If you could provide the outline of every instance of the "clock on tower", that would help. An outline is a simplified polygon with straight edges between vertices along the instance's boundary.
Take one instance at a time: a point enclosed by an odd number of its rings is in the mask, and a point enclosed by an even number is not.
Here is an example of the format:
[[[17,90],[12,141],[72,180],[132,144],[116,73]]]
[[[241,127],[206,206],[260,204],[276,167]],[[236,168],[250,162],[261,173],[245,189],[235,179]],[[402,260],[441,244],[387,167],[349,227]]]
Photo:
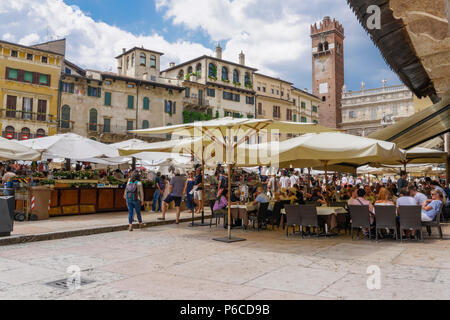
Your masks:
[[[332,21],[330,17],[325,17],[318,27],[317,24],[311,25],[313,76],[313,94],[319,97],[322,101],[319,107],[319,124],[333,128],[338,128],[342,120],[340,109],[341,107],[341,101],[342,89],[344,85],[344,29],[340,23],[334,19]]]

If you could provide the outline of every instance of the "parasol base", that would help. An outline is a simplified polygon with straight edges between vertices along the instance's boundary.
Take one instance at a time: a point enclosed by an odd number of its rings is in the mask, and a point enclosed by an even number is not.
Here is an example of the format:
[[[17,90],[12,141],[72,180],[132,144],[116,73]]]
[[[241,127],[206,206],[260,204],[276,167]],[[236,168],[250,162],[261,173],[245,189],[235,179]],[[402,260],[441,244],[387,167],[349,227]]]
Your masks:
[[[222,238],[214,238],[213,240],[215,241],[227,243],[232,243],[246,241],[247,239],[233,237],[229,238],[228,237],[224,237]]]
[[[210,226],[210,224],[208,223],[203,223],[199,222],[201,223],[193,223],[189,224],[189,227],[199,227]]]

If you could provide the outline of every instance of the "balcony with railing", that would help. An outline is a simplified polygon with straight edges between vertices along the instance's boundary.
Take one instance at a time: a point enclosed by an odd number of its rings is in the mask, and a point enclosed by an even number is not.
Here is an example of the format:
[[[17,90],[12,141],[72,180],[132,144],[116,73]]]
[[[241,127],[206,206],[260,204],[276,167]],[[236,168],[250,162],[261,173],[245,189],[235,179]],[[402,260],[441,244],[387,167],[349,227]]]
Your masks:
[[[33,112],[29,112],[20,110],[12,109],[0,109],[0,118],[4,118],[11,119],[27,121],[41,122],[54,123],[56,124],[56,120],[55,116],[45,113]]]
[[[183,105],[185,110],[196,111],[204,111],[210,107],[210,104],[208,100],[196,98],[197,97],[191,97],[189,98],[185,97],[184,99],[183,97]]]

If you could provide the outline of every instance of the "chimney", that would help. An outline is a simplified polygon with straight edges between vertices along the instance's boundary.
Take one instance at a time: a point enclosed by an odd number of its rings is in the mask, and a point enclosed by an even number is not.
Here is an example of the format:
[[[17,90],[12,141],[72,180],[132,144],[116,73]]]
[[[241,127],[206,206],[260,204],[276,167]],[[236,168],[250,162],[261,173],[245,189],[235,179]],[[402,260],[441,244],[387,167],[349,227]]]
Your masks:
[[[304,88],[304,91],[308,93],[309,93],[308,88]]]
[[[241,65],[245,65],[245,55],[242,50],[241,53],[239,55],[239,64]]]
[[[122,51],[122,53],[125,53],[126,52],[126,48],[123,48]]]
[[[175,62],[170,62],[169,66],[170,64],[170,68],[176,67],[175,66]]]
[[[220,45],[220,43],[218,43],[218,46],[216,48],[216,58],[222,60],[222,49]]]

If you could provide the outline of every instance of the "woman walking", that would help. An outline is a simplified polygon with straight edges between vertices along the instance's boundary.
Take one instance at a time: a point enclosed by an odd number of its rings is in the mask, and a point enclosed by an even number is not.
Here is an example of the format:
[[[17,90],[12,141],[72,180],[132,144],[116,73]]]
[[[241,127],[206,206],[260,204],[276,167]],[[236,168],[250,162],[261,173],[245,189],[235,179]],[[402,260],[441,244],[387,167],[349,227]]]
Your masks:
[[[191,170],[188,175],[188,178],[186,182],[183,194],[187,195],[186,196],[186,206],[189,212],[194,213],[194,196],[193,192],[195,181],[194,174]]]
[[[133,230],[133,223],[134,213],[135,211],[139,222],[139,228],[143,227],[141,212],[141,208],[144,204],[144,195],[143,186],[140,180],[140,176],[138,172],[134,172],[131,178],[128,182],[125,191],[124,195],[124,199],[126,200],[129,213],[129,218],[128,216],[129,224],[129,231],[132,232]]]

